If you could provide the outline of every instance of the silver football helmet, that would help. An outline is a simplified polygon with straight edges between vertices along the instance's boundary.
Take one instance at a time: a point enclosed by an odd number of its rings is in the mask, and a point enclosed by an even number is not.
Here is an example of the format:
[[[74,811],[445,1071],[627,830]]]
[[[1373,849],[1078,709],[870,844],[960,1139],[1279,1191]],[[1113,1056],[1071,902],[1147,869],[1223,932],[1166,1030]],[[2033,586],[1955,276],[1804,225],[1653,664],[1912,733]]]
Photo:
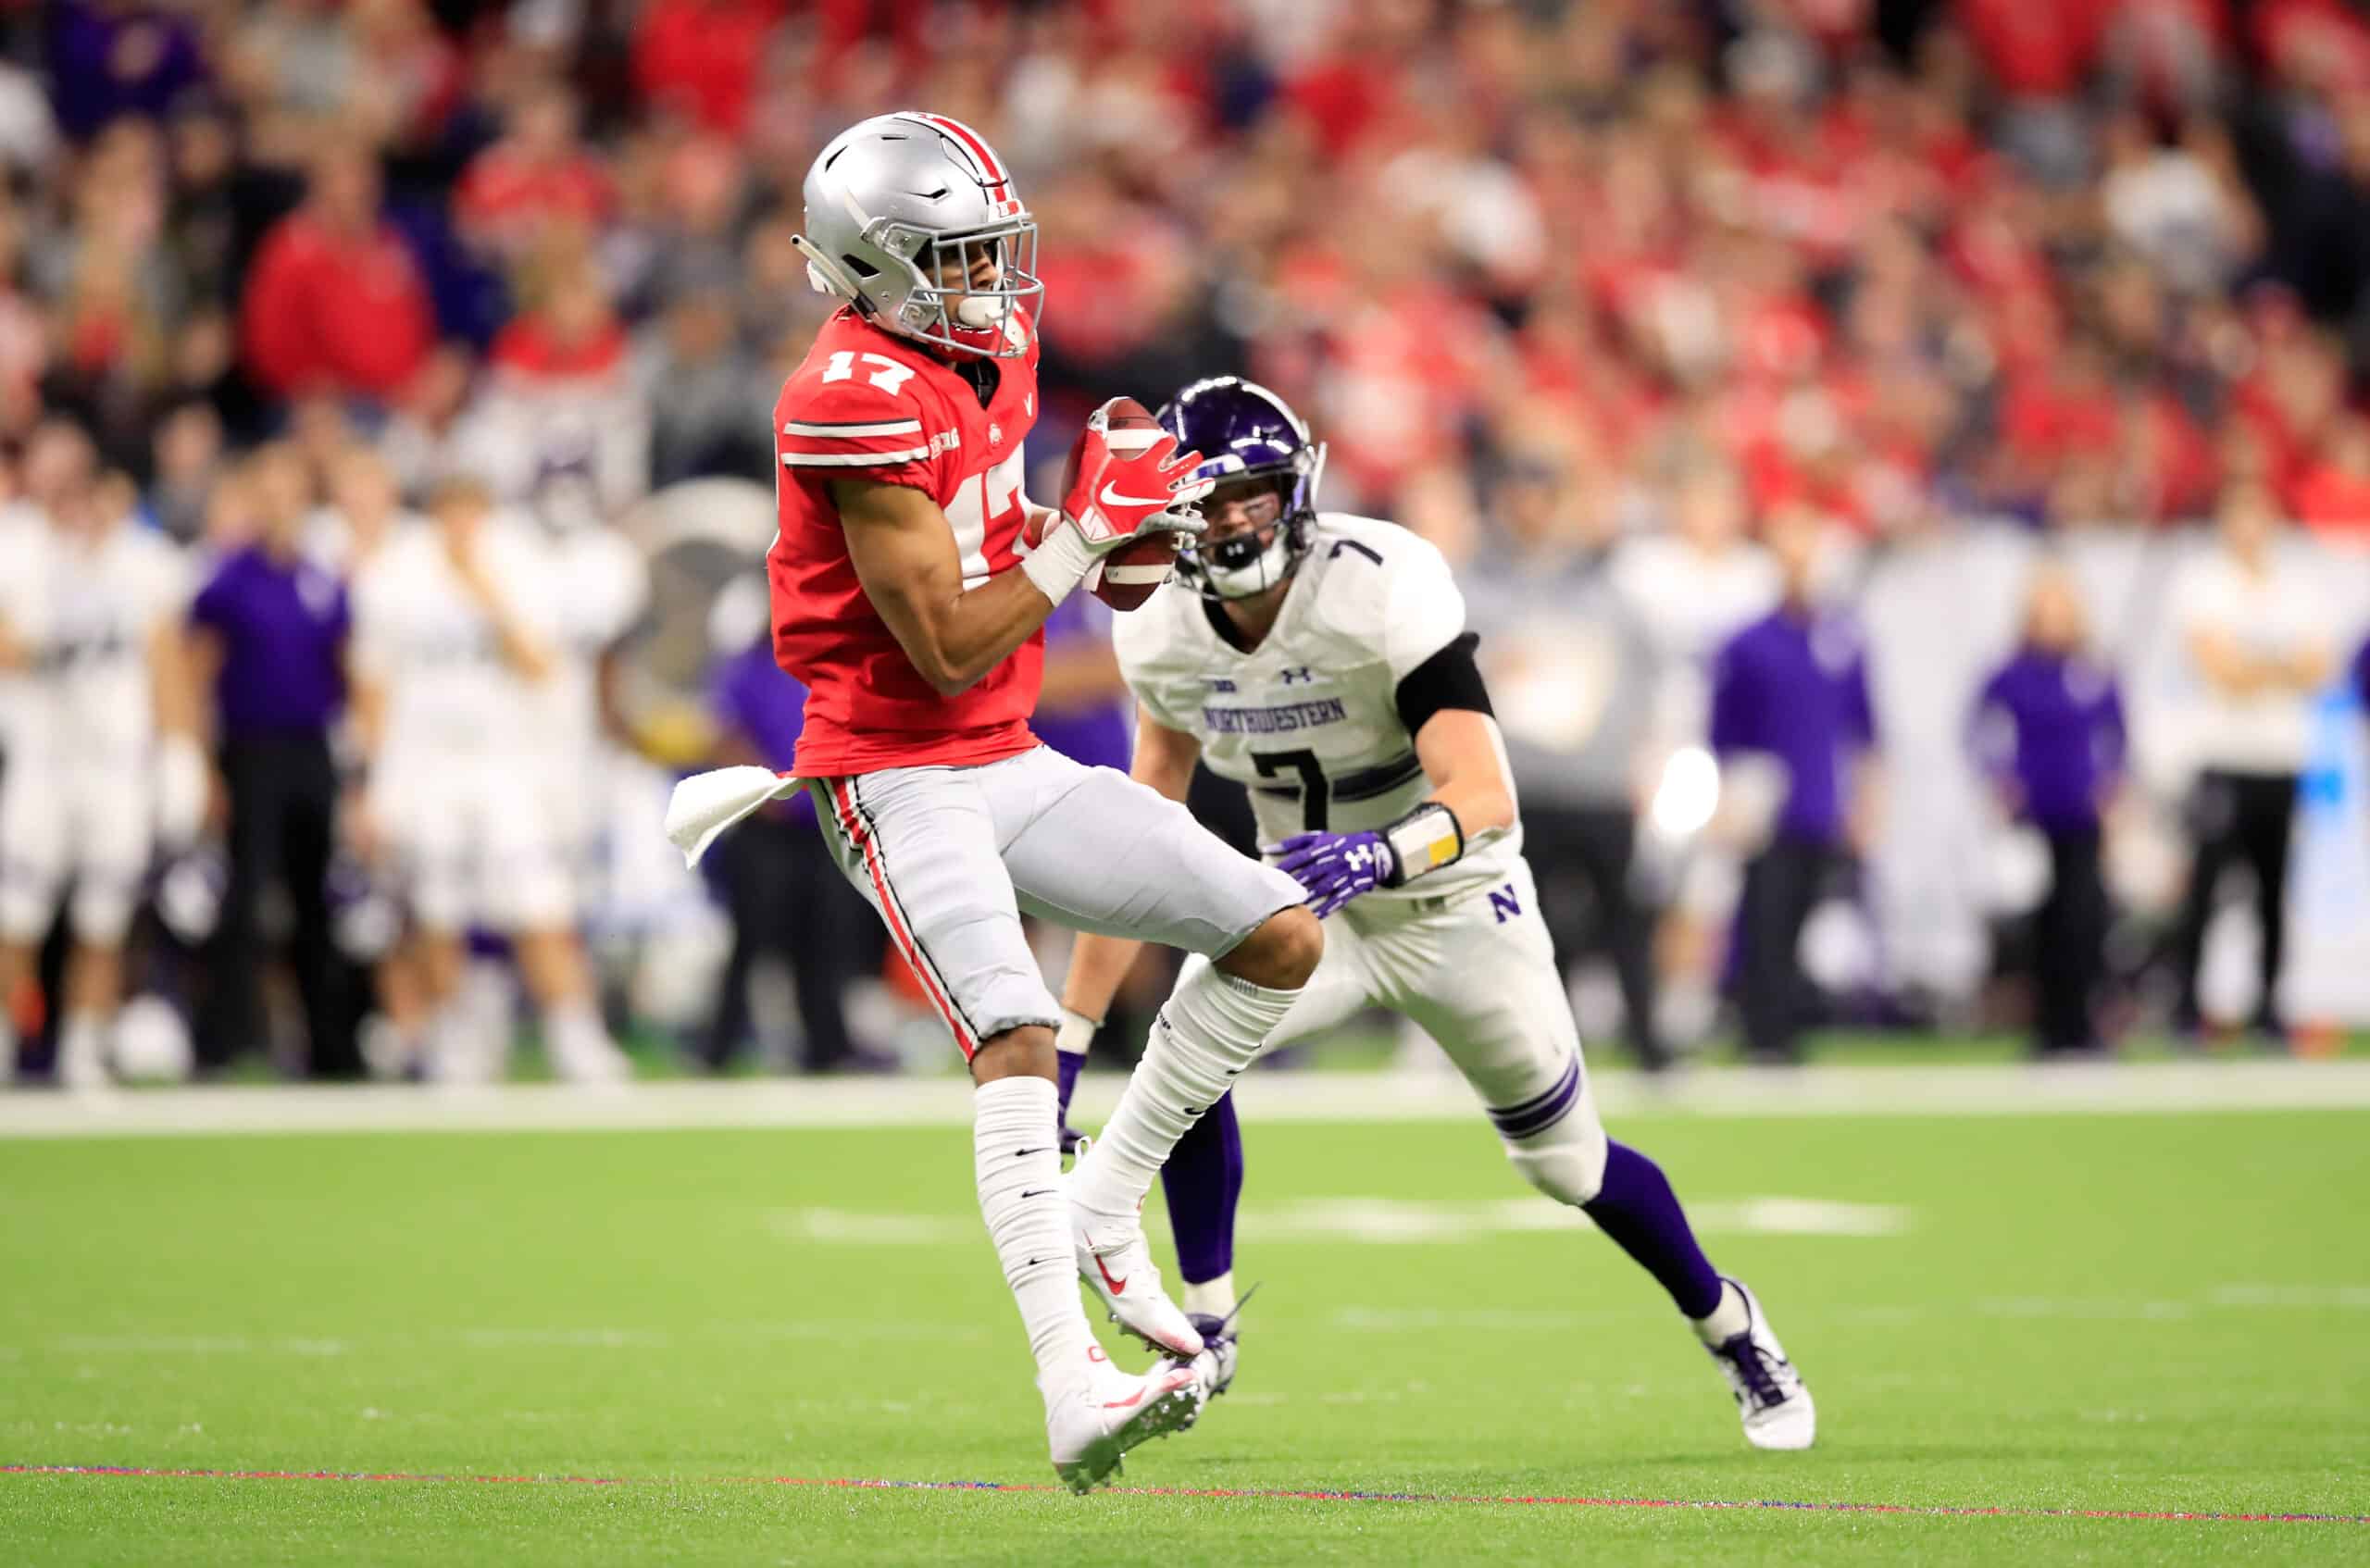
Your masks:
[[[1038,225],[1016,193],[1006,167],[978,133],[948,117],[904,110],[863,120],[840,134],[819,155],[805,178],[805,230],[794,242],[808,260],[809,280],[817,290],[847,301],[859,314],[900,336],[955,351],[1003,357],[1025,355],[1044,286],[1035,274]]]

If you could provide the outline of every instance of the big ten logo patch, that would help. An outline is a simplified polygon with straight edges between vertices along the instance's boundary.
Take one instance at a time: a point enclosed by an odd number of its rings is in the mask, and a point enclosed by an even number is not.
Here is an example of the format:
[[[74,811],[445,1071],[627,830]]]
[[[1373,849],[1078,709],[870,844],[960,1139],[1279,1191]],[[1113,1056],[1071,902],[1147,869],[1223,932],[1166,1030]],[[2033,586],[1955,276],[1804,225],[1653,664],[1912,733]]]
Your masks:
[[[1501,888],[1491,890],[1489,896],[1490,904],[1497,923],[1502,924],[1521,915],[1522,912],[1515,886],[1509,883]]]

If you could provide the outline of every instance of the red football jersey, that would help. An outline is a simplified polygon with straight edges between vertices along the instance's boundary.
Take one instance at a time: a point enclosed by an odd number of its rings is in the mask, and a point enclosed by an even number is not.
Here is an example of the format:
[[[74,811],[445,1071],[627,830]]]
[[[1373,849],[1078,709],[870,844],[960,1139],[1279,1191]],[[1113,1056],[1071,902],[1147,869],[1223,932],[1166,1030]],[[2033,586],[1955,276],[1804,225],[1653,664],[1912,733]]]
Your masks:
[[[781,393],[775,411],[779,532],[767,556],[776,661],[810,690],[793,768],[802,777],[836,777],[902,765],[983,764],[1027,751],[1037,742],[1027,726],[1041,688],[1043,638],[1041,630],[967,691],[950,698],[921,677],[862,591],[829,489],[833,479],[859,479],[914,487],[930,495],[947,515],[968,589],[1013,565],[1024,522],[1022,442],[1037,417],[1037,355],[1032,325],[1023,317],[1012,330],[1030,333],[1028,355],[993,361],[999,379],[984,408],[972,383],[945,362],[843,309],[830,318]]]

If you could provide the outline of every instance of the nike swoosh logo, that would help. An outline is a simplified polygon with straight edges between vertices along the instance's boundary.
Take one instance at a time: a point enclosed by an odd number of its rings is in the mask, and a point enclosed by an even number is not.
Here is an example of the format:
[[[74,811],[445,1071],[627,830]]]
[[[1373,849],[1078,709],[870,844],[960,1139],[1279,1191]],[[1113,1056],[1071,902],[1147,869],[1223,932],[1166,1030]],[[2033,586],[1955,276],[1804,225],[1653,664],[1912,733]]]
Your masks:
[[[1095,1259],[1096,1265],[1104,1282],[1114,1295],[1123,1294],[1126,1282],[1125,1278],[1114,1278],[1101,1257],[1097,1255]]]
[[[1107,481],[1097,497],[1099,504],[1106,507],[1131,507],[1149,506],[1166,508],[1177,499],[1172,495],[1159,498],[1143,498],[1129,496],[1118,492]]]
[[[1136,1393],[1128,1399],[1115,1401],[1104,1401],[1103,1409],[1121,1409],[1131,1408],[1141,1402],[1148,1389],[1140,1388]]]
[[[1028,1189],[1021,1192],[1019,1196],[1024,1200],[1049,1194],[1055,1189]]]
[[[1048,1148],[1042,1147],[1030,1149],[1023,1149],[1016,1151],[1015,1157],[1025,1157],[1034,1154],[1048,1151]]]

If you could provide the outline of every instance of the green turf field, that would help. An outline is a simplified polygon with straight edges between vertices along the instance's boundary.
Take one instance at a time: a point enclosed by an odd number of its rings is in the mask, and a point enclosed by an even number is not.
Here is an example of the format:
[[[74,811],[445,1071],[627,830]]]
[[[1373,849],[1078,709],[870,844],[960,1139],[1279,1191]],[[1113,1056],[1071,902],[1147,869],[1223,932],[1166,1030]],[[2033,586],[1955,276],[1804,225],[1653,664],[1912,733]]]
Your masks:
[[[796,1481],[1051,1483],[1017,1321],[972,1211],[968,1138],[961,1129],[104,1139],[0,1143],[0,1561],[23,1564],[1105,1562],[1652,1562],[2370,1561],[2370,1524],[2067,1517],[2048,1511],[2370,1515],[2370,1115],[2305,1113],[1953,1120],[1629,1118],[1615,1130],[1657,1154],[1703,1210],[1715,1259],[1754,1282],[1819,1398],[1821,1446],[1807,1455],[1747,1450],[1723,1385],[1646,1278],[1592,1233],[1522,1229],[1521,1192],[1480,1122],[1251,1126],[1252,1185],[1238,1279],[1265,1283],[1250,1310],[1241,1382],[1194,1431],[1137,1451],[1126,1485],[1198,1492],[1406,1492],[1416,1500],[829,1487]],[[1869,1510],[1607,1506],[1536,1499],[1872,1505]],[[331,1472],[342,1478],[25,1473],[68,1465],[158,1472]]]

